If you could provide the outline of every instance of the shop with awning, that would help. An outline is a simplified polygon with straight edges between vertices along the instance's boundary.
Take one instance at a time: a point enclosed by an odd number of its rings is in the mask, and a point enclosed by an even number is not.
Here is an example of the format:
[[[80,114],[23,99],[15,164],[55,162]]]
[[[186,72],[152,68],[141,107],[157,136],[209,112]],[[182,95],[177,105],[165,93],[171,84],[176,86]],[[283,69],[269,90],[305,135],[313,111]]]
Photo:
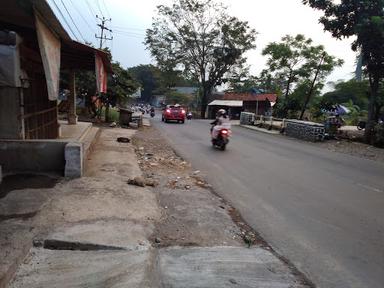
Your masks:
[[[208,118],[213,119],[214,119],[216,114],[219,109],[225,109],[232,120],[233,119],[239,119],[240,117],[241,112],[243,108],[243,101],[239,100],[214,100],[208,104]]]

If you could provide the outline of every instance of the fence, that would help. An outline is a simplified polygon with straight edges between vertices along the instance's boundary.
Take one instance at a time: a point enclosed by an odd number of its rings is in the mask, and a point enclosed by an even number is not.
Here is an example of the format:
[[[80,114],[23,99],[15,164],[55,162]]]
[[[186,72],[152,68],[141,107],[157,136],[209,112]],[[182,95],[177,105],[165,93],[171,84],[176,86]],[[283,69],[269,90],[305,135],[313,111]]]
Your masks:
[[[245,112],[241,112],[240,119],[240,124],[243,125],[253,125],[255,121],[255,114],[253,113]]]
[[[324,125],[312,122],[296,120],[285,120],[286,124],[285,125],[285,135],[309,141],[313,141],[314,142],[319,141],[323,141],[325,136],[325,129]]]
[[[309,141],[323,141],[325,136],[325,129],[324,125],[312,122],[296,120],[284,119],[275,118],[271,116],[256,115],[253,113],[245,112],[241,112],[240,123],[242,125],[254,125],[270,129],[282,129],[288,137],[289,136]]]

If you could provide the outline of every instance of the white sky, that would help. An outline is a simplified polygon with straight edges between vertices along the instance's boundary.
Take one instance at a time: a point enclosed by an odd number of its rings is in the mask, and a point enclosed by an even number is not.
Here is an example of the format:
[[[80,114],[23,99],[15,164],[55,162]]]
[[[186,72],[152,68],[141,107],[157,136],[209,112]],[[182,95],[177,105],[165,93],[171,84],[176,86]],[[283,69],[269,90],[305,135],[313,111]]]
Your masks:
[[[229,8],[229,14],[233,15],[244,21],[248,21],[251,27],[256,29],[259,34],[256,41],[257,48],[247,54],[252,73],[257,75],[264,67],[266,59],[260,54],[264,47],[272,41],[278,41],[286,34],[295,35],[300,33],[313,39],[315,44],[321,44],[325,46],[327,52],[344,60],[345,64],[341,68],[337,68],[329,77],[327,81],[336,81],[342,79],[350,79],[355,69],[355,54],[350,47],[351,39],[339,41],[333,38],[328,32],[324,32],[318,20],[321,13],[303,5],[300,0],[222,0]],[[83,35],[84,39],[98,47],[99,43],[95,38],[95,33],[99,33],[99,29],[96,25],[96,20],[91,16],[97,13],[100,17],[101,11],[105,17],[111,17],[112,21],[107,23],[113,31],[113,41],[107,41],[105,45],[109,46],[112,50],[113,58],[118,61],[126,68],[142,64],[153,63],[148,52],[143,44],[145,29],[150,28],[152,19],[155,13],[157,5],[172,2],[168,0],[47,0],[52,8],[69,33],[71,33],[55,5],[56,3],[79,40],[83,42],[82,38],[65,10],[65,5],[77,26]]]

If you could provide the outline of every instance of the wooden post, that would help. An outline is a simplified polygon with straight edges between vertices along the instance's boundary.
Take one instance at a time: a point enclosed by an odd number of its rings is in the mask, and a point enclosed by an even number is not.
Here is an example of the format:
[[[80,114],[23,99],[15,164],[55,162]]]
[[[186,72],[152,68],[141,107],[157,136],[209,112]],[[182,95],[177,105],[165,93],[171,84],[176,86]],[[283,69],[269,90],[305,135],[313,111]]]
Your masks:
[[[73,125],[77,124],[76,105],[76,91],[75,78],[75,74],[74,70],[71,70],[70,72],[69,83],[69,87],[70,93],[68,97],[69,108],[68,109],[68,124]]]

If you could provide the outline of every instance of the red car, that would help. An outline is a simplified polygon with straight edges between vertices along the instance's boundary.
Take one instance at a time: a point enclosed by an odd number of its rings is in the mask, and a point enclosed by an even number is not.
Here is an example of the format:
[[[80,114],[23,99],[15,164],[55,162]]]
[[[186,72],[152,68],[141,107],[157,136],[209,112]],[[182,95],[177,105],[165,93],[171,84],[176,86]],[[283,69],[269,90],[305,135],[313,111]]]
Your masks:
[[[168,122],[172,120],[183,123],[185,122],[186,112],[186,110],[180,106],[176,106],[168,105],[163,111],[162,117],[162,121]]]

